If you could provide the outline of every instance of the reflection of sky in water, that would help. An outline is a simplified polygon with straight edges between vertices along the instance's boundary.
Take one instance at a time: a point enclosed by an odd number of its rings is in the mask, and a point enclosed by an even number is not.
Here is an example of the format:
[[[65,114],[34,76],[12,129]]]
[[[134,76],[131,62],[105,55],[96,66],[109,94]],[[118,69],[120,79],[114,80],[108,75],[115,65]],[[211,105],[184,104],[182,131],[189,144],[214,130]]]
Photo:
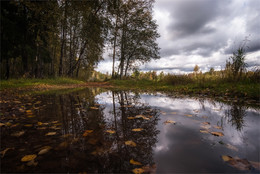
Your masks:
[[[179,172],[209,171],[222,172],[236,172],[234,168],[223,167],[223,162],[220,155],[228,155],[241,158],[245,158],[252,161],[259,161],[260,135],[260,118],[257,110],[231,106],[223,103],[210,100],[204,100],[192,98],[177,98],[171,97],[158,93],[157,95],[141,94],[139,101],[141,103],[145,103],[153,108],[159,109],[163,112],[160,116],[160,120],[158,123],[157,128],[160,132],[156,146],[154,149],[154,157],[158,166],[157,167],[157,172],[168,172],[172,171]],[[113,119],[113,115],[109,112],[113,106],[112,97],[112,92],[107,92],[96,96],[97,102],[106,106],[104,112],[108,121]],[[210,122],[211,127],[209,131],[224,132],[224,137],[217,137],[210,134],[206,134],[200,133],[200,126],[202,122]],[[232,124],[231,120],[233,116],[236,117],[237,115],[228,115],[227,113],[232,111],[232,109],[238,111],[238,115],[241,112],[243,121],[241,130],[237,130],[236,125]],[[176,125],[166,125],[162,124],[167,120],[173,120],[177,122]],[[234,146],[239,150],[237,151],[228,148],[220,142]],[[222,126],[223,130],[213,128],[213,125]],[[130,92],[129,96],[134,96],[134,94]],[[191,117],[184,116],[188,114],[193,116]],[[119,107],[118,101],[115,107]],[[177,112],[175,114],[171,112]]]

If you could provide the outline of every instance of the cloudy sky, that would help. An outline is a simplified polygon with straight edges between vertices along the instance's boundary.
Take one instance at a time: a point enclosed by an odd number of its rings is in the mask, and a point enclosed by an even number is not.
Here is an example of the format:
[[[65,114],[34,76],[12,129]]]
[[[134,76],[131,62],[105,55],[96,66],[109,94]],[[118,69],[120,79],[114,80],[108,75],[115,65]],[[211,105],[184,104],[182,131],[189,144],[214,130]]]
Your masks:
[[[140,66],[141,71],[148,71],[152,70],[168,72],[178,74],[191,72],[197,63],[203,72],[207,71],[212,67],[216,70],[223,69],[226,61],[230,55],[242,42],[247,37],[249,41],[247,43],[247,53],[246,62],[249,67],[260,66],[260,0],[156,0],[154,7],[154,18],[157,22],[158,26],[158,30],[161,36],[158,40],[159,46],[161,48],[160,53],[161,59],[150,62]],[[104,73],[108,72],[111,73],[112,64],[111,59],[108,55],[111,51],[108,50],[104,55],[105,60],[99,63],[97,70]]]

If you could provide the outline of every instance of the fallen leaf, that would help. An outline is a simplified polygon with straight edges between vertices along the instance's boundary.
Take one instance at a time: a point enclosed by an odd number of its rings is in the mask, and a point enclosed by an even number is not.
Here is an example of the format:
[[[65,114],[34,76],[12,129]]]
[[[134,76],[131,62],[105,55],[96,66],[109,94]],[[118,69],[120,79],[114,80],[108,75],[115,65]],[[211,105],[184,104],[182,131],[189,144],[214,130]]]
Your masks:
[[[9,126],[13,125],[9,122],[8,122],[4,125]]]
[[[6,148],[6,149],[0,152],[2,154],[1,158],[3,158],[5,155],[7,151],[12,149],[13,150],[15,148]]]
[[[233,158],[231,157],[226,155],[222,155],[223,162],[224,161],[226,162],[229,161]]]
[[[251,163],[249,163],[249,161],[245,159],[236,158],[230,157],[232,156],[222,155],[222,159],[233,167],[240,170],[250,170],[252,167]]]
[[[24,156],[21,160],[22,162],[26,162],[34,160],[34,159],[38,156],[34,154],[32,155],[28,155]]]
[[[38,155],[42,155],[48,152],[51,148],[50,146],[46,146],[42,148],[38,153]]]
[[[217,129],[223,130],[222,129],[222,127],[220,126],[214,125],[213,127]]]
[[[112,134],[114,134],[116,132],[112,130],[108,130],[105,132]]]
[[[172,120],[167,120],[163,123],[166,125],[167,124],[175,124],[177,122]]]
[[[228,144],[225,145],[225,146],[230,149],[236,151],[238,151],[238,147],[237,149],[235,146]]]
[[[59,122],[57,121],[52,121],[51,123],[55,124]]]
[[[23,126],[28,127],[32,127],[34,125],[30,124],[26,124]]]
[[[183,116],[192,117],[192,115],[188,114],[187,114]]]
[[[207,130],[200,130],[201,133],[209,133],[209,131]]]
[[[196,109],[192,110],[196,113],[199,113],[199,110],[194,110]]]
[[[23,131],[19,131],[21,132],[16,132],[10,135],[13,136],[18,137],[22,136],[25,132]]]
[[[5,124],[4,123],[0,123],[0,127],[5,126]]]
[[[131,130],[137,132],[139,131],[142,131],[144,129],[140,128],[136,128],[134,129]]]
[[[92,130],[86,130],[83,134],[83,136],[87,136],[94,131]]]
[[[127,117],[127,119],[136,119],[136,117]]]
[[[33,160],[30,161],[25,165],[30,166],[37,166],[38,164],[38,162],[36,162]]]
[[[36,123],[40,126],[44,123],[41,122]]]
[[[208,122],[202,122],[203,125],[210,125],[210,123]]]
[[[207,116],[202,116],[202,118],[206,119],[207,118],[209,117]]]
[[[221,132],[211,132],[212,135],[217,136],[223,136],[225,135]]]
[[[56,132],[47,132],[49,133],[45,134],[45,136],[49,136],[56,135]]]
[[[140,174],[144,173],[144,170],[141,168],[136,168],[132,170],[134,174]]]
[[[136,118],[141,118],[145,120],[149,120],[149,118],[148,118],[143,115],[136,115],[135,119]]]
[[[250,161],[249,161],[254,168],[258,170],[260,170],[260,162]]]
[[[30,110],[26,110],[26,113],[32,113],[32,111]]]
[[[94,107],[90,107],[90,109],[97,110],[100,108]]]
[[[131,164],[136,165],[142,165],[140,162],[134,161],[132,158],[130,161]]]
[[[200,127],[204,129],[208,129],[212,127],[209,125],[200,125]]]
[[[161,112],[162,115],[166,115],[166,112],[162,111]]]
[[[177,112],[171,112],[171,114],[177,114]]]
[[[129,141],[125,141],[125,144],[130,146],[135,147],[136,145],[136,143],[130,140]]]

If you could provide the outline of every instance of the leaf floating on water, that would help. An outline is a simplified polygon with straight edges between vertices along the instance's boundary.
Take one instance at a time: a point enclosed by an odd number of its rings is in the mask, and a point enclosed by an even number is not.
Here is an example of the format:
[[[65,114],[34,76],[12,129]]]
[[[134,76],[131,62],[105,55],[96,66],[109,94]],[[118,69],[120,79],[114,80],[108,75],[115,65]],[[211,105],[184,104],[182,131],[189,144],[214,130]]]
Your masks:
[[[163,123],[166,125],[167,124],[175,124],[177,122],[172,120],[167,120]]]
[[[207,130],[200,130],[201,133],[209,133],[209,131]]]
[[[237,151],[239,151],[237,150],[239,149],[234,146],[230,144],[226,144],[226,147],[232,150]]]
[[[48,136],[56,135],[56,132],[48,132],[48,133],[44,135]]]
[[[210,123],[208,122],[202,122],[203,125],[210,125]]]
[[[208,129],[212,127],[209,125],[200,125],[200,127],[204,129]]]
[[[42,155],[48,152],[49,152],[49,150],[53,147],[47,146],[43,147],[38,153],[38,155]]]
[[[0,123],[0,127],[5,126],[5,124],[4,123]]]
[[[135,147],[136,145],[136,143],[130,140],[129,141],[125,141],[125,144],[130,146]]]
[[[217,129],[223,130],[222,129],[222,127],[220,126],[214,125],[213,127]]]
[[[41,122],[36,123],[40,126],[44,123]]]
[[[132,158],[130,161],[131,164],[136,165],[142,165],[140,162],[134,161]]]
[[[94,107],[90,107],[90,109],[97,110],[100,108]]]
[[[28,155],[24,156],[21,160],[22,162],[26,162],[34,160],[34,159],[38,156],[34,154],[32,155]]]
[[[176,112],[171,112],[171,114],[175,114],[174,115],[178,113]]]
[[[192,117],[192,115],[188,114],[187,114],[183,116]]]
[[[38,162],[36,162],[33,160],[30,161],[25,165],[30,166],[37,166],[38,164]]]
[[[135,119],[136,118],[141,118],[145,120],[149,120],[149,118],[148,118],[143,115],[136,115]]]
[[[202,118],[207,119],[209,117],[207,116],[202,116]]]
[[[23,131],[19,131],[21,132],[16,132],[10,135],[13,136],[18,137],[22,136],[25,132]]]
[[[52,121],[51,123],[55,124],[59,122],[57,121]]]
[[[162,111],[161,112],[162,115],[166,115],[166,112]]]
[[[258,170],[260,170],[260,162],[250,161],[249,161],[254,168]]]
[[[87,136],[93,132],[93,130],[86,130],[83,134],[83,136]]]
[[[212,135],[217,136],[223,136],[225,135],[221,132],[211,132]]]
[[[232,157],[226,155],[222,155],[223,162],[224,161],[226,162],[232,160]]]
[[[199,113],[199,110],[194,109],[193,111],[196,113]]]
[[[26,124],[23,126],[28,127],[32,127],[34,125],[30,124]]]
[[[136,117],[127,117],[127,119],[136,119]]]
[[[3,158],[5,155],[7,151],[12,149],[13,150],[15,148],[6,148],[6,149],[0,152],[2,154],[1,158]]]
[[[134,128],[136,129],[132,129],[132,131],[137,132],[144,130],[141,128]]]
[[[112,134],[114,134],[116,132],[112,130],[108,130],[105,132]]]
[[[134,174],[140,174],[144,173],[144,170],[141,168],[136,168],[132,170]]]

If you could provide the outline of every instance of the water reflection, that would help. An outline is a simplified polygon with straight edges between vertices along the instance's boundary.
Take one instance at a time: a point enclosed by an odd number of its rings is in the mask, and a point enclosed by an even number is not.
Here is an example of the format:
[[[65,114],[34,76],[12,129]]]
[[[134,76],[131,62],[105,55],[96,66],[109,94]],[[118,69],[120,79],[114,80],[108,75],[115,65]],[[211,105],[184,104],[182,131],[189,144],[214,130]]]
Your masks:
[[[130,173],[135,168],[141,168],[148,173],[155,170],[159,173],[194,172],[237,172],[241,170],[225,162],[220,156],[227,155],[244,159],[248,159],[248,166],[259,161],[260,130],[259,126],[260,120],[258,111],[238,104],[230,105],[209,99],[195,98],[185,98],[178,96],[169,96],[162,94],[135,93],[123,91],[111,91],[103,92],[99,89],[95,88],[61,95],[41,95],[22,98],[23,103],[19,104],[15,103],[1,106],[5,113],[0,122],[11,125],[1,127],[1,151],[8,149],[1,161],[1,172],[37,172],[66,173],[70,172],[105,173]],[[36,153],[37,157],[32,165],[21,161],[22,156]],[[210,132],[221,132],[224,136],[215,136]],[[43,154],[37,154],[48,147],[52,149]],[[250,172],[259,172],[253,166],[249,166]],[[167,120],[174,121],[175,124],[164,124]],[[126,141],[132,141],[137,145],[127,145]],[[141,163],[141,165],[133,165],[130,160]],[[207,127],[207,132],[201,132],[202,126]],[[24,134],[18,135],[22,130]],[[14,116],[15,106],[17,111]],[[132,131],[136,129],[141,131]]]

